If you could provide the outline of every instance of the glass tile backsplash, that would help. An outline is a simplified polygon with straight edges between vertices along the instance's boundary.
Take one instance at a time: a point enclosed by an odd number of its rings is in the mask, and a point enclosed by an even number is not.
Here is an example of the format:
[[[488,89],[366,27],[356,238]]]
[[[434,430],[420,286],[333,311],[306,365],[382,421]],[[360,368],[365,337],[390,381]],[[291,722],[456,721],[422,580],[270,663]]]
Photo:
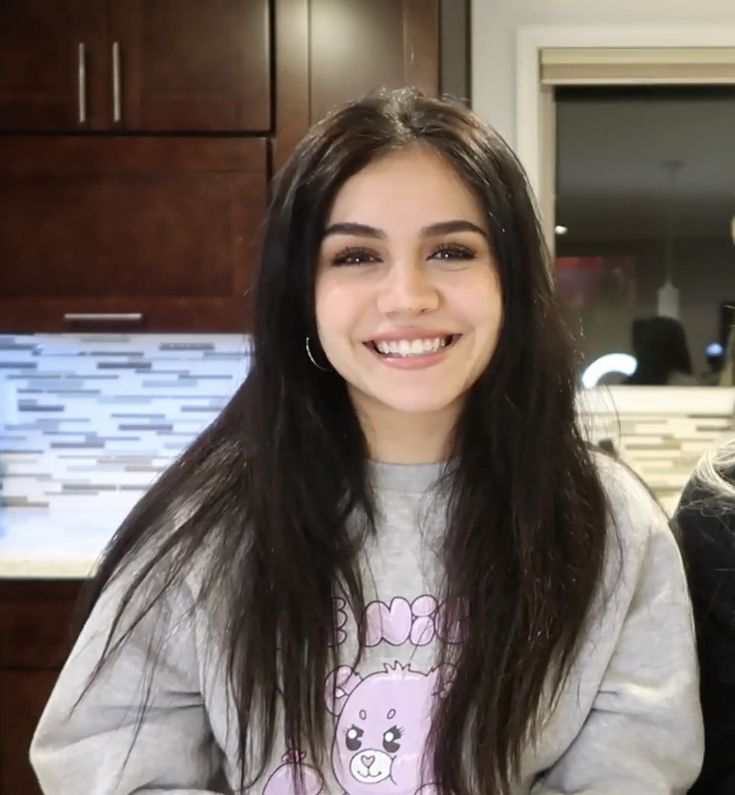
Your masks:
[[[78,554],[80,542],[93,530],[96,538],[110,535],[152,481],[218,413],[246,377],[249,365],[248,338],[241,335],[38,335],[0,335],[0,555],[20,526],[27,544],[36,530],[45,533],[51,526],[68,535]],[[92,544],[98,552],[99,540]]]

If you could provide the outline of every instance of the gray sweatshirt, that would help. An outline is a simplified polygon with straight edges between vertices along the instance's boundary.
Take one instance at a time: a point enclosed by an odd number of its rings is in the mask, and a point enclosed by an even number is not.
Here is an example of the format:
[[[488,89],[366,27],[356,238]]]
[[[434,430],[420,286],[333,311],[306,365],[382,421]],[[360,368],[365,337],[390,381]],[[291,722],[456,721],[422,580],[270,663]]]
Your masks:
[[[514,794],[663,795],[685,792],[699,771],[704,751],[693,624],[681,560],[664,516],[635,478],[616,464],[601,458],[599,464],[622,544],[609,543],[603,586],[595,603],[581,649],[555,708],[547,710],[538,742],[525,749]],[[96,662],[126,579],[122,577],[103,593],[65,666],[40,721],[31,748],[31,759],[45,795],[200,795],[236,792],[237,755],[233,706],[228,696],[216,614],[203,608],[190,611],[198,585],[195,567],[184,582],[138,626],[129,641],[105,669],[74,711],[70,712]],[[434,699],[441,698],[440,675],[451,680],[451,670],[436,669],[436,641],[443,605],[437,602],[436,538],[442,513],[430,507],[438,466],[377,465],[373,469],[383,523],[366,549],[367,647],[356,671],[352,666],[357,622],[341,602],[337,604],[341,666],[330,672],[325,688],[325,706],[332,718],[333,741],[328,763],[318,770],[300,749],[277,748],[265,776],[248,792],[264,795],[294,795],[292,759],[299,759],[306,795],[321,793],[356,795],[433,795],[435,787],[422,783],[420,761]],[[152,680],[149,708],[133,744],[151,640],[165,641]]]

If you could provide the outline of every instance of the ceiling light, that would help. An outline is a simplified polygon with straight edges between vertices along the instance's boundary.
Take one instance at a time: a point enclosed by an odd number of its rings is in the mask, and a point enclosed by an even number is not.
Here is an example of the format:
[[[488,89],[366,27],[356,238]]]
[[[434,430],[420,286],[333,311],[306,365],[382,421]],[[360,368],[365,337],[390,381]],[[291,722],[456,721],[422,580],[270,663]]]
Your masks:
[[[555,228],[555,233],[558,235],[563,235],[567,233],[569,229],[565,226],[561,225],[556,225]]]

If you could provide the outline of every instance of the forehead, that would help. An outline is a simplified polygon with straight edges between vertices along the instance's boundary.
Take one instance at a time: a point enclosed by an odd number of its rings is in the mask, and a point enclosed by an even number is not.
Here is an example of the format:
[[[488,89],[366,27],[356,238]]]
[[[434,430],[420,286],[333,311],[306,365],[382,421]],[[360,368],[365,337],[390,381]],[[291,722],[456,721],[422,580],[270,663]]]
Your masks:
[[[478,199],[456,172],[441,155],[425,147],[416,146],[387,154],[377,159],[346,181],[337,192],[328,217],[328,223],[351,221],[368,224],[389,231],[393,228],[418,229],[438,221],[466,219],[486,228],[487,220]]]

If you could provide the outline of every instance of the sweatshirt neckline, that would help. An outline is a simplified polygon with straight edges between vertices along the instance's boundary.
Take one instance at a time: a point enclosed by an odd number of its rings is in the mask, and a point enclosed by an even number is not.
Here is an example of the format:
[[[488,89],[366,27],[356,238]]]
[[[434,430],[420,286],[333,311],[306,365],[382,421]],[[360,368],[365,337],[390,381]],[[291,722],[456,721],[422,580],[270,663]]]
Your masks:
[[[434,487],[438,479],[445,469],[447,462],[420,464],[396,464],[369,460],[368,465],[374,487],[379,491],[412,494],[422,494]]]

